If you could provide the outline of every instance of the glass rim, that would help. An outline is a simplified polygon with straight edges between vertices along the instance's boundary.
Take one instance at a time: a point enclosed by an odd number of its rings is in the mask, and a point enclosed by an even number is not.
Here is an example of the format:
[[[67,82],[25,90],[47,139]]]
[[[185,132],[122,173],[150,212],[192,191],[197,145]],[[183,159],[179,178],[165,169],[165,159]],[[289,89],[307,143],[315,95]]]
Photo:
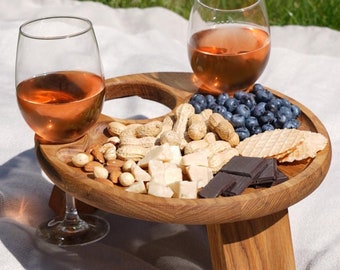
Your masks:
[[[71,16],[50,16],[48,17],[44,17],[31,20],[24,23],[19,27],[19,33],[24,36],[29,38],[43,40],[49,40],[64,39],[79,36],[89,31],[93,28],[93,24],[92,23],[89,19],[81,17]],[[38,22],[45,21],[55,20],[57,19],[67,19],[81,21],[86,23],[86,26],[82,29],[78,31],[71,32],[67,34],[53,35],[49,36],[45,35],[35,35],[24,30],[24,28],[30,25],[34,24]]]
[[[207,8],[211,10],[223,12],[242,12],[252,8],[257,5],[264,0],[258,0],[254,1],[254,3],[250,5],[244,7],[232,9],[223,9],[210,6],[204,3],[203,4],[203,0],[196,0],[199,4],[206,8]]]

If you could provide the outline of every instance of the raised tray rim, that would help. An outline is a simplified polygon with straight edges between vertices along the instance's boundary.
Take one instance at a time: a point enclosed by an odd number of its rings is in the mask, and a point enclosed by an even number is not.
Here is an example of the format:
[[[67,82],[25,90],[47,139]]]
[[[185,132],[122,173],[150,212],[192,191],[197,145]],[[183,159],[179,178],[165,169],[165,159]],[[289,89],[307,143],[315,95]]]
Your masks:
[[[310,194],[320,185],[327,173],[331,162],[331,143],[326,129],[319,119],[305,106],[289,97],[275,90],[270,89],[276,96],[288,98],[293,103],[298,104],[303,113],[312,124],[311,130],[318,132],[327,137],[329,142],[324,150],[320,151],[302,172],[279,185],[232,197],[221,197],[213,199],[191,199],[161,198],[143,194],[128,193],[120,188],[107,186],[88,179],[79,179],[79,172],[67,164],[63,164],[57,157],[45,155],[56,145],[40,145],[36,142],[36,150],[38,158],[44,171],[59,188],[73,195],[81,201],[108,212],[133,218],[159,222],[190,224],[212,224],[232,222],[251,219],[271,214],[287,208],[301,200]],[[134,85],[143,84],[146,88],[150,86],[162,89],[168,93],[176,95],[176,102],[171,101],[172,110],[187,99],[197,88],[194,84],[185,96],[182,90],[178,90],[178,86],[174,87],[159,79],[163,76],[176,78],[185,77],[192,80],[192,73],[170,72],[162,72],[160,73],[147,73],[123,76],[106,80],[108,90],[107,99],[124,96],[121,92],[111,93],[110,88],[129,84]],[[114,119],[101,114],[96,130],[102,132],[105,125]],[[85,136],[75,144],[87,144],[87,136]],[[60,148],[74,146],[75,142],[67,145],[59,145]],[[148,93],[143,97],[149,98]]]

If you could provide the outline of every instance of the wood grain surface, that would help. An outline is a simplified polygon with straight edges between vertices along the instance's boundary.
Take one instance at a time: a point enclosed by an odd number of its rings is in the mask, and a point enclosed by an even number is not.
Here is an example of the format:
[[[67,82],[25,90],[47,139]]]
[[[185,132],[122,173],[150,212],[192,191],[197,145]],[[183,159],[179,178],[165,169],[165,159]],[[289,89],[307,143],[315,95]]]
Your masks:
[[[318,153],[315,158],[278,166],[288,176],[289,180],[273,187],[258,189],[248,188],[240,195],[232,197],[221,197],[213,199],[183,199],[154,197],[149,195],[129,193],[119,186],[109,187],[92,180],[90,176],[81,170],[70,165],[70,158],[74,153],[85,150],[88,145],[105,142],[108,136],[106,130],[107,125],[110,121],[117,120],[124,123],[147,122],[151,119],[138,120],[116,119],[102,114],[94,127],[81,139],[73,143],[62,145],[47,145],[36,143],[36,153],[42,168],[58,188],[73,195],[81,201],[94,207],[116,214],[133,218],[158,222],[192,224],[206,224],[210,248],[212,268],[216,270],[236,269],[234,270],[295,270],[295,262],[289,221],[288,208],[310,194],[320,185],[327,173],[331,162],[331,145],[327,131],[318,118],[307,108],[300,103],[288,97],[277,91],[270,89],[277,96],[286,98],[301,108],[302,112],[300,119],[301,125],[300,129],[309,130],[320,133],[327,137],[329,142],[325,149]],[[135,95],[162,103],[170,108],[172,114],[174,109],[183,102],[187,102],[193,93],[200,91],[191,73],[164,72],[158,73],[139,74],[110,79],[106,80],[106,100]],[[162,119],[163,116],[154,119]]]
[[[96,125],[81,139],[73,143],[61,145],[47,145],[36,143],[36,150],[39,161],[44,171],[59,188],[73,195],[78,199],[88,204],[114,214],[140,219],[159,222],[191,224],[221,224],[254,219],[276,213],[287,208],[306,197],[318,187],[324,178],[330,166],[331,154],[331,146],[330,142],[323,151],[319,152],[315,158],[278,167],[291,178],[287,181],[274,187],[258,189],[248,188],[242,195],[231,197],[221,197],[213,199],[193,199],[161,198],[143,194],[128,193],[123,188],[118,186],[110,187],[94,181],[80,169],[69,165],[70,156],[77,151],[82,151],[90,144],[103,142],[107,139],[106,128],[108,123],[114,119],[102,114]],[[191,73],[163,72],[132,75],[106,80],[106,99],[110,99],[135,95],[162,103],[172,109],[189,99],[191,95],[199,90]],[[272,90],[277,97],[285,97],[302,109],[300,120],[302,124],[300,128],[321,133],[328,138],[328,134],[322,123],[308,108],[277,91]],[[136,120],[127,120],[119,119],[123,122],[136,122]],[[149,120],[140,120],[144,122]]]

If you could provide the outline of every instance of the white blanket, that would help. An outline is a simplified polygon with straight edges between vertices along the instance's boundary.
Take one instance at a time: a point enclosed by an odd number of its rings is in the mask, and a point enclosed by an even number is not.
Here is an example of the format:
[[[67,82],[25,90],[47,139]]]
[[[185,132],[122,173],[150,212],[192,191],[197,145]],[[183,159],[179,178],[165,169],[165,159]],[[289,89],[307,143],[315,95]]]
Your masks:
[[[3,269],[211,269],[209,250],[204,226],[192,226],[146,222],[117,216],[100,211],[98,214],[108,219],[111,225],[111,232],[105,239],[95,244],[79,248],[60,248],[37,241],[33,234],[38,224],[52,217],[53,213],[47,205],[52,185],[42,174],[35,157],[33,146],[33,134],[22,118],[16,104],[14,81],[15,52],[19,25],[30,19],[52,15],[75,15],[89,18],[93,22],[101,52],[106,78],[143,72],[166,71],[191,71],[186,54],[186,35],[187,21],[171,11],[161,8],[137,9],[113,9],[97,3],[68,0],[1,0],[0,7],[0,114],[1,118],[0,125],[0,264]],[[340,91],[340,32],[326,28],[289,26],[284,27],[272,27],[272,51],[269,63],[259,82],[293,97],[313,111],[322,121],[330,134],[333,150],[333,161],[328,174],[321,186],[309,196],[289,209],[292,233],[297,269],[322,270],[340,270],[340,171],[336,166],[340,161],[340,125],[339,95]],[[105,112],[127,115],[137,113],[127,111],[125,104],[115,108],[105,106]],[[144,101],[138,100],[137,112],[149,116]],[[161,113],[164,108],[156,105],[153,113]]]

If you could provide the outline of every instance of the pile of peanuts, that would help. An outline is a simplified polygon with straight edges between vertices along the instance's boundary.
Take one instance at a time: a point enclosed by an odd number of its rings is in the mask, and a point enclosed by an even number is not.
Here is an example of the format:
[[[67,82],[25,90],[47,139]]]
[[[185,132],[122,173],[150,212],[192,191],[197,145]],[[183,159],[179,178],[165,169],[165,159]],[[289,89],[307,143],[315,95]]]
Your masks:
[[[163,145],[168,145],[179,149],[180,157],[176,156],[176,161],[167,160],[167,162],[174,163],[183,170],[183,175],[187,174],[185,169],[192,165],[197,165],[198,154],[196,161],[194,157],[195,153],[204,153],[207,158],[207,164],[203,165],[209,167],[212,173],[215,173],[234,156],[239,154],[235,148],[240,143],[239,138],[232,125],[218,113],[214,113],[209,109],[204,110],[199,114],[195,114],[193,106],[187,102],[177,107],[173,116],[167,116],[161,121],[156,120],[143,124],[137,123],[125,125],[119,122],[114,121],[108,124],[107,129],[111,136],[103,144],[90,146],[86,151],[77,154],[73,156],[72,161],[73,165],[77,167],[82,168],[85,172],[93,174],[93,179],[100,182],[111,186],[117,184],[125,187],[129,187],[137,181],[142,181],[147,182],[153,180],[148,171],[148,163],[152,157],[145,161],[145,158],[151,150]],[[154,159],[160,159],[159,155]],[[191,165],[189,160],[193,160]]]

